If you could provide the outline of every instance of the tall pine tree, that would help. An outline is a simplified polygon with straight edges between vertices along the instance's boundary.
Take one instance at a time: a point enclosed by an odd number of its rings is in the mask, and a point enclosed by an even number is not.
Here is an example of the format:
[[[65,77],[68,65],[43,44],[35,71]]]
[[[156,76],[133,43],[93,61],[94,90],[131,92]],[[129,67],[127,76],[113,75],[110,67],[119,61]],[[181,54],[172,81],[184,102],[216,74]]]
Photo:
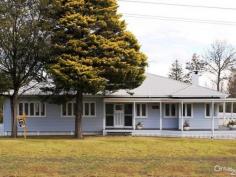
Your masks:
[[[195,53],[192,56],[191,61],[187,62],[186,61],[186,66],[187,74],[185,76],[185,82],[190,83],[191,83],[191,75],[193,72],[194,71],[199,71],[199,73],[203,73],[205,71],[206,63],[205,61],[200,59],[200,56]]]
[[[140,85],[145,77],[144,75],[146,63],[146,56],[140,52],[140,47],[134,35],[126,30],[126,26],[124,21],[120,19],[121,17],[117,12],[118,7],[116,0],[56,0],[54,2],[51,16],[54,22],[52,32],[53,56],[49,63],[49,72],[51,73],[55,86],[55,90],[60,91],[74,93],[76,104],[75,127],[75,137],[82,138],[81,123],[82,125],[82,110],[83,94],[94,94],[100,91],[123,89],[131,89]]]
[[[169,73],[169,78],[173,79],[174,80],[180,81],[184,81],[184,77],[183,70],[182,66],[177,59],[172,63]]]

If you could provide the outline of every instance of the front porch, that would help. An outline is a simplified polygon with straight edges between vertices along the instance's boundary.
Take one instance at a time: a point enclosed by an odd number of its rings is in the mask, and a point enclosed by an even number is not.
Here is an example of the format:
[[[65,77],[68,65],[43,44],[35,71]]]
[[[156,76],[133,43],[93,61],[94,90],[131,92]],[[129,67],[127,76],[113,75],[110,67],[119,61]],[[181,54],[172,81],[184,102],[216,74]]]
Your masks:
[[[106,98],[104,101],[104,113],[105,113],[103,125],[103,135],[111,133],[126,133],[135,136],[162,136],[185,137],[222,137],[220,138],[229,137],[236,137],[236,131],[230,130],[227,126],[227,122],[230,120],[236,120],[236,99],[150,99],[133,98],[131,99],[122,99]],[[190,125],[190,131],[184,131],[184,125],[187,121]],[[144,124],[141,130],[136,127],[140,122]]]
[[[169,137],[196,138],[205,138],[210,139],[208,138],[221,139],[236,139],[236,130],[224,131],[226,130],[215,130],[214,135],[213,135],[211,130],[193,130],[189,131],[169,130],[142,130],[122,129],[105,129],[107,130],[103,130],[103,135],[116,134],[127,134],[133,136],[148,136],[165,137]]]

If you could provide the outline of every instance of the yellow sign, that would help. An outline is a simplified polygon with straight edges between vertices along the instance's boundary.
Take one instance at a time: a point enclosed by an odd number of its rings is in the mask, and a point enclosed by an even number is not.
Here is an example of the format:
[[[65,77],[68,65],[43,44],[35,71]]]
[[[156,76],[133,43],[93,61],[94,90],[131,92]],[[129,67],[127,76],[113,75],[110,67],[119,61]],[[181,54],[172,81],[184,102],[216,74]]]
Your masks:
[[[19,126],[24,129],[24,138],[26,139],[28,128],[27,130],[26,121],[27,118],[24,112],[23,115],[17,117]]]

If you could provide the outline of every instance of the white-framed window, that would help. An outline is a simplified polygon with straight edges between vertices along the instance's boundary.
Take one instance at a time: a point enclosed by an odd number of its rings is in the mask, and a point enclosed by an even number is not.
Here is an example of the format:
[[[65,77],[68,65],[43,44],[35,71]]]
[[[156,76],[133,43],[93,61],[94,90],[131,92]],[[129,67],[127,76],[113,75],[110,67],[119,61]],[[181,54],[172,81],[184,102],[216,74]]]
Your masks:
[[[205,116],[206,118],[210,118],[211,116],[211,104],[209,103],[205,103]]]
[[[188,118],[192,118],[193,114],[193,104],[189,103],[184,103],[183,106],[183,117]]]
[[[25,114],[26,116],[33,117],[46,117],[46,104],[41,102],[19,102],[18,107],[18,115],[22,115]]]
[[[73,117],[75,116],[76,108],[76,103],[74,102],[68,102],[66,103],[61,105],[61,116],[64,117]],[[96,102],[83,102],[83,116],[86,117],[96,117]]]
[[[165,105],[164,103],[165,112],[164,110],[165,114],[165,118],[172,118],[176,117],[177,113],[177,104],[173,103],[166,103]]]
[[[145,103],[137,103],[136,106],[136,117],[139,118],[147,118],[147,104]]]
[[[224,111],[224,107],[223,103],[219,103],[218,107],[218,111],[219,113],[223,113]]]

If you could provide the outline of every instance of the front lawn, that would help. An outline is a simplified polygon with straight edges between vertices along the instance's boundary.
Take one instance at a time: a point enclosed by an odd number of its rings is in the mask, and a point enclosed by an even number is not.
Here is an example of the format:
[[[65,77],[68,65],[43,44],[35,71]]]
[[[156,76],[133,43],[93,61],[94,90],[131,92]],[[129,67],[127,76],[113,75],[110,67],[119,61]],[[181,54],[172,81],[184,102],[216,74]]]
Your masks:
[[[38,139],[34,138],[25,140],[21,139],[14,140],[6,138],[0,139],[0,176],[43,176],[41,177],[50,176],[95,176],[107,177],[118,176],[171,176],[205,176],[230,176],[230,167],[236,171],[236,141],[230,140],[205,140],[189,139],[138,137],[87,137],[83,140],[76,140],[69,138],[44,138]],[[217,170],[220,171],[220,167],[226,167],[223,172],[214,172],[214,168],[217,164]]]

